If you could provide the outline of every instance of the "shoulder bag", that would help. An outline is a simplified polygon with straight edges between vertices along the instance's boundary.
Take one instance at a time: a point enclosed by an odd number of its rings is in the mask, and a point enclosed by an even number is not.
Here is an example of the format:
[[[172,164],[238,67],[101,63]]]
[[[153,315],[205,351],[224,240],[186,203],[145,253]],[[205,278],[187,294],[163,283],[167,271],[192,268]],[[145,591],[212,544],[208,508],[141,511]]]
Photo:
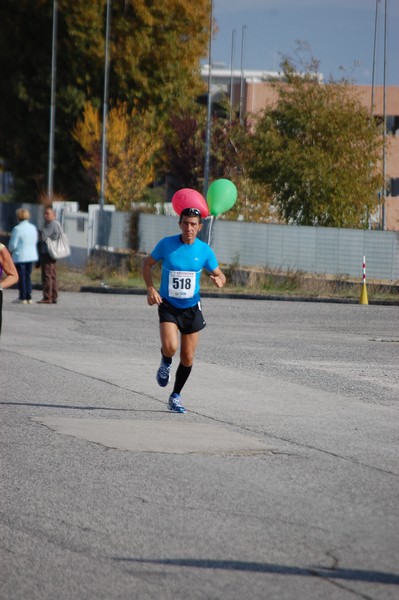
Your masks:
[[[71,254],[69,243],[67,237],[60,226],[60,233],[59,237],[55,240],[48,238],[46,240],[48,252],[51,258],[55,259],[59,259],[67,257]]]

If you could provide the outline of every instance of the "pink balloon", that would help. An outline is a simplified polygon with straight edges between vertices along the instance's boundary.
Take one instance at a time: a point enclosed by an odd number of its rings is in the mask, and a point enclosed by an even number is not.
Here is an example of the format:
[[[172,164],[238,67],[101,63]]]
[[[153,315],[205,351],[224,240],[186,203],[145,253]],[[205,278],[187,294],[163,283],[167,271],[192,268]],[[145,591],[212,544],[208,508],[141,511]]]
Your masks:
[[[209,215],[209,209],[207,204],[204,198],[200,193],[193,189],[187,188],[183,188],[175,193],[172,198],[172,205],[176,213],[180,215],[183,210],[187,208],[194,208],[198,209],[201,213],[201,217],[204,218]]]

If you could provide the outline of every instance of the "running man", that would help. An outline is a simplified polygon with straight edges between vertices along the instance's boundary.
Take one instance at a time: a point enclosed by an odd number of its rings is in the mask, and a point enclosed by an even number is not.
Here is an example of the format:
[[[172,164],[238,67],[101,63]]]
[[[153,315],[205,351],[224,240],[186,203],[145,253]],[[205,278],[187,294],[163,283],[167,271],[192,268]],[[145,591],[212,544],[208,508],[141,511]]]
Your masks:
[[[161,239],[143,263],[143,277],[147,287],[147,301],[150,306],[157,303],[160,323],[161,350],[162,358],[156,377],[159,385],[163,388],[169,383],[172,359],[178,348],[180,331],[180,363],[177,369],[174,387],[168,403],[169,409],[174,412],[185,414],[186,410],[180,403],[181,398],[180,393],[190,374],[199,337],[199,331],[206,326],[201,307],[200,294],[200,278],[203,267],[212,275],[210,277],[216,287],[221,288],[225,285],[227,279],[219,267],[214,251],[204,242],[196,238],[202,228],[201,213],[197,208],[186,208],[180,213],[179,223],[181,234]],[[162,261],[162,268],[160,292],[154,289],[151,270],[158,261]]]

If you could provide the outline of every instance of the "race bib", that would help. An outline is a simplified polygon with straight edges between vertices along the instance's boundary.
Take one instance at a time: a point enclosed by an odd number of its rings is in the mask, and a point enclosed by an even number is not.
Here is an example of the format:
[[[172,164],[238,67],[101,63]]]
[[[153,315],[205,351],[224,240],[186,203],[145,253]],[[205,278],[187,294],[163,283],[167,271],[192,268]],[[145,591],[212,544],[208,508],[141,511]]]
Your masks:
[[[196,272],[176,271],[169,271],[169,284],[168,288],[169,296],[173,298],[192,298],[194,295],[196,279]]]

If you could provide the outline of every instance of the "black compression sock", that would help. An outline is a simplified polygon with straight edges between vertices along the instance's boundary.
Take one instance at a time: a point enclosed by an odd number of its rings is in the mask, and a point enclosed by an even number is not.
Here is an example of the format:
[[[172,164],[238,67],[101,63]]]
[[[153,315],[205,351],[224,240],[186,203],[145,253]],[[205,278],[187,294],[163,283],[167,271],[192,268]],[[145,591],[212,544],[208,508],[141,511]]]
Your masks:
[[[162,359],[164,363],[169,364],[173,363],[172,362],[172,357],[166,357],[163,353],[161,349],[161,351]]]
[[[173,392],[174,393],[180,394],[180,393],[190,374],[192,367],[193,366],[185,366],[180,363],[177,369],[176,374],[175,382]]]

